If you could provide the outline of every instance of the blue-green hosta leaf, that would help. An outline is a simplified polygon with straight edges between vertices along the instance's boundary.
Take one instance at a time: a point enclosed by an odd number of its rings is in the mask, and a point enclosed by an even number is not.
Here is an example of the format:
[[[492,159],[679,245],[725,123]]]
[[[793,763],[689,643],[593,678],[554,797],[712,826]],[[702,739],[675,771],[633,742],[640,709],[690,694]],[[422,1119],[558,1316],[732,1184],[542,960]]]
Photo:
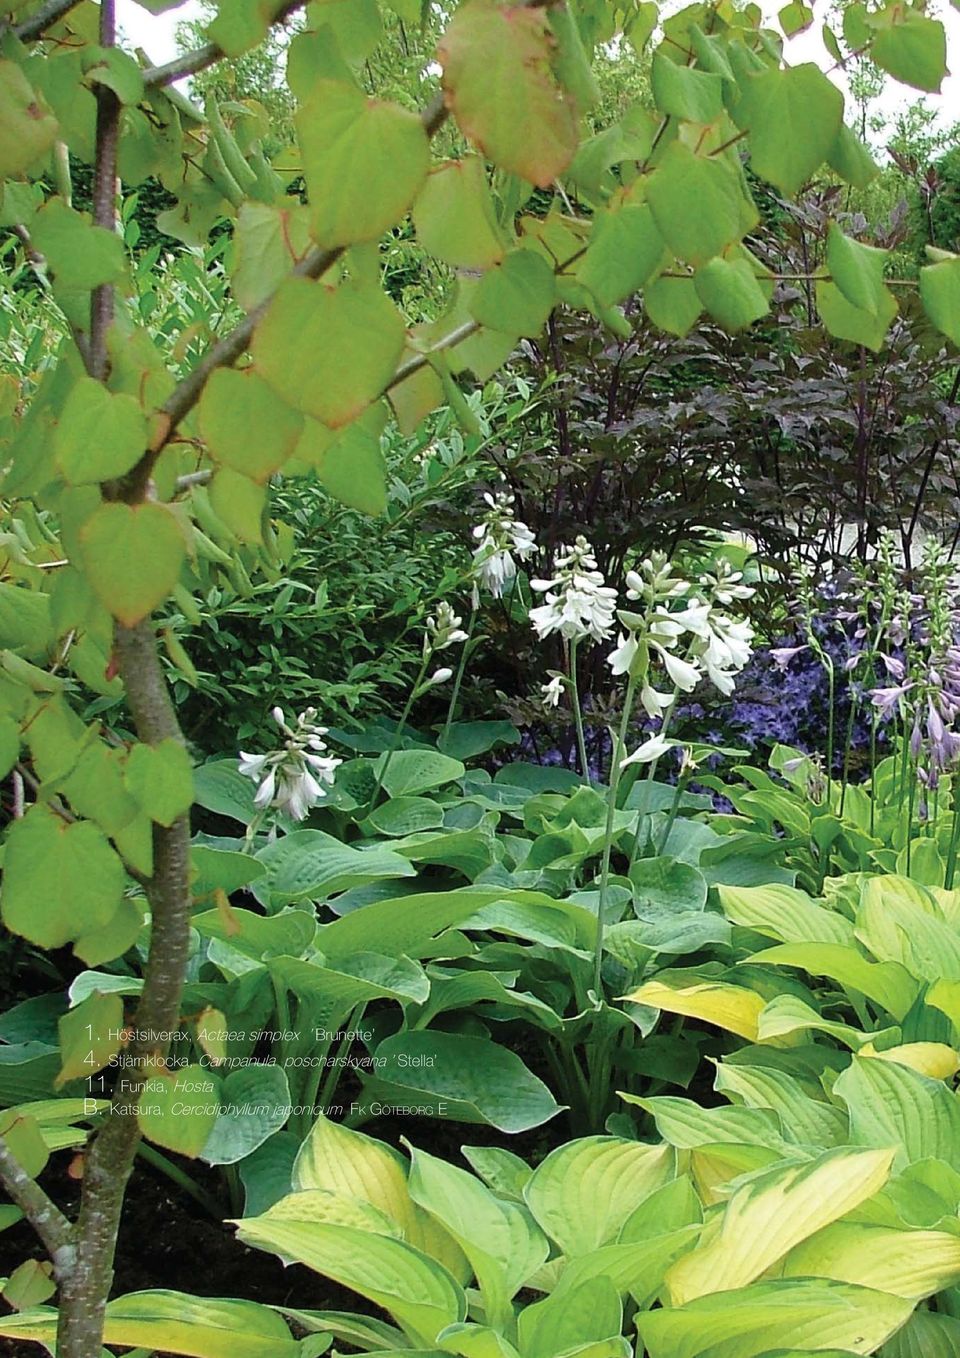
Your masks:
[[[928,1230],[901,1230],[846,1221],[837,1221],[812,1235],[791,1250],[782,1263],[783,1277],[819,1277],[857,1284],[907,1299],[917,1301],[956,1284],[960,1277],[960,1239],[953,1233]]]
[[[874,1290],[833,1282],[810,1279],[765,1282],[700,1298],[680,1308],[664,1308],[638,1317],[638,1328],[650,1358],[757,1358],[787,1346],[805,1352],[820,1350],[828,1346],[850,1347],[859,1354],[869,1353],[891,1336],[911,1314],[913,1303]]]
[[[421,1116],[443,1117],[498,1127],[502,1131],[519,1132],[544,1124],[562,1110],[547,1087],[511,1050],[483,1038],[468,1037],[431,1030],[402,1033],[381,1042],[376,1049],[376,1074],[366,1079],[360,1103],[365,1112],[387,1114],[398,1107]]]
[[[461,1146],[461,1152],[474,1171],[482,1178],[498,1197],[523,1202],[523,1190],[532,1173],[530,1166],[518,1156],[511,1152],[497,1147],[475,1146]]]
[[[485,1316],[494,1324],[512,1324],[511,1298],[548,1257],[549,1243],[524,1206],[499,1199],[479,1179],[457,1167],[411,1147],[411,1166],[408,1183],[411,1198],[453,1236],[470,1262],[484,1300]]]
[[[389,836],[402,837],[441,827],[444,820],[443,808],[436,802],[426,797],[402,796],[387,801],[370,812],[365,824],[378,833]]]
[[[436,863],[454,868],[472,881],[494,862],[496,847],[494,832],[495,816],[488,813],[482,824],[472,829],[429,831],[409,835],[402,839],[393,841],[391,847],[394,852],[415,863]]]
[[[383,787],[391,797],[418,795],[455,781],[464,775],[465,767],[461,761],[432,750],[400,750],[390,758],[383,780]],[[377,763],[377,773],[381,770],[388,756],[381,756]]]
[[[842,1217],[881,1189],[888,1179],[895,1151],[834,1149],[805,1164],[787,1165],[763,1172],[732,1193],[718,1226],[704,1243],[673,1264],[666,1277],[671,1303],[677,1307],[713,1292],[722,1292],[747,1286],[814,1232]]]
[[[210,896],[217,890],[223,890],[228,896],[264,874],[266,869],[249,855],[231,850],[223,850],[200,844],[194,844],[191,848],[191,865],[193,873],[191,889],[195,899]]]
[[[271,974],[308,1004],[314,1023],[327,1031],[331,1038],[355,1006],[378,998],[389,998],[404,1006],[408,1004],[422,1004],[429,995],[429,980],[419,964],[405,957],[394,958],[370,952],[355,954],[338,960],[337,968],[290,957],[273,958],[269,964]]]
[[[503,891],[497,900],[480,908],[461,925],[465,929],[479,929],[518,938],[548,947],[581,954],[591,948],[596,932],[596,920],[587,910],[567,902],[557,901],[538,894]]]
[[[465,970],[435,967],[430,968],[430,991],[428,999],[416,1015],[416,1027],[427,1027],[438,1013],[471,1009],[478,1004],[490,1003],[495,1007],[493,1012],[484,1008],[478,1011],[481,1017],[517,1018],[516,1013],[499,1011],[525,1010],[528,1020],[553,1031],[562,1028],[563,1022],[559,1014],[546,1003],[533,994],[512,989],[495,973],[487,969]]]
[[[634,888],[634,910],[639,919],[656,920],[677,912],[703,910],[707,897],[707,883],[697,867],[668,856],[662,856],[638,860],[630,870],[629,876]]]
[[[238,1224],[238,1237],[241,1241],[294,1260],[356,1292],[391,1313],[414,1346],[429,1346],[438,1332],[446,1326],[465,1319],[467,1303],[454,1277],[441,1265],[404,1242],[351,1227],[263,1217],[242,1219]]]
[[[475,757],[501,745],[517,745],[520,740],[520,733],[512,722],[500,719],[455,722],[441,737],[439,744],[441,753],[460,761]]]
[[[293,1167],[300,1145],[298,1136],[290,1131],[278,1131],[241,1162],[238,1172],[244,1189],[244,1215],[259,1216],[276,1202],[291,1193]]]
[[[230,1071],[220,1090],[220,1111],[199,1157],[212,1165],[234,1164],[252,1153],[283,1127],[291,1113],[290,1092],[285,1071],[277,1064],[253,1064]]]
[[[194,797],[197,805],[248,825],[255,815],[254,798],[256,788],[252,780],[241,775],[234,760],[220,760],[198,766],[194,771]]]
[[[525,1188],[524,1197],[538,1222],[566,1256],[584,1255],[616,1239],[628,1218],[645,1198],[668,1181],[675,1173],[675,1158],[670,1145],[651,1146],[614,1137],[598,1136],[576,1140],[551,1152],[535,1171]]]
[[[273,916],[265,917],[244,909],[235,908],[227,915],[216,909],[193,915],[192,924],[202,936],[221,940],[230,944],[231,948],[253,959],[264,961],[277,956],[300,957],[313,943],[317,928],[313,912],[295,908],[286,909]]]
[[[286,904],[304,900],[322,901],[338,892],[382,878],[414,876],[416,871],[406,859],[384,847],[378,846],[365,849],[352,848],[334,837],[317,830],[301,829],[284,836],[259,851],[257,858],[266,868],[266,877],[256,880],[254,891],[260,901],[274,911]]]
[[[853,925],[841,915],[816,903],[804,892],[795,888],[781,885],[742,887],[719,885],[717,891],[723,911],[732,922],[786,943],[852,944],[854,935]]]
[[[897,1147],[897,1168],[928,1158],[939,1159],[960,1170],[960,1100],[942,1081],[934,1080],[900,1064],[866,1057],[854,1057],[850,1065],[835,1081],[834,1092],[846,1105],[850,1116],[851,1140],[857,1145]]]
[[[551,906],[557,904],[544,894],[491,887],[470,887],[451,891],[428,892],[376,901],[322,928],[318,937],[318,945],[331,964],[355,952],[374,949],[389,954],[415,957],[429,951],[434,937],[454,925],[458,925],[484,907],[503,900]]]

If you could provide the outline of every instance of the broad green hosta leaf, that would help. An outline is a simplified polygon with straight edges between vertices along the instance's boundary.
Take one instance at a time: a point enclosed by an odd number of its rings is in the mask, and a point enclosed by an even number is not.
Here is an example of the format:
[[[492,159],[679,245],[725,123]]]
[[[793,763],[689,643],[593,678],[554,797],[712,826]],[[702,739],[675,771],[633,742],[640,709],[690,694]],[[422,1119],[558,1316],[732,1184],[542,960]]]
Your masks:
[[[598,1277],[566,1290],[562,1296],[553,1296],[523,1308],[518,1319],[518,1344],[526,1358],[555,1358],[559,1354],[572,1351],[580,1353],[582,1346],[608,1340],[621,1341],[623,1310],[620,1295],[608,1278]]]
[[[830,154],[841,127],[844,104],[843,95],[814,63],[806,63],[784,69],[771,69],[745,80],[741,86],[741,98],[732,111],[738,126],[749,131],[750,160],[753,171],[789,195],[795,194]]]
[[[199,1157],[210,1164],[235,1164],[253,1152],[284,1126],[290,1114],[290,1095],[286,1072],[278,1065],[256,1064],[232,1070],[225,1078],[220,1092],[221,1109]]]
[[[858,1145],[897,1147],[897,1168],[928,1158],[939,1159],[960,1170],[960,1100],[947,1086],[896,1063],[855,1056],[850,1065],[835,1081],[834,1092],[847,1106],[850,1118],[851,1140]]]
[[[462,1036],[433,1030],[401,1033],[382,1041],[375,1050],[377,1063],[373,1075],[366,1077],[360,1105],[368,1114],[398,1109],[421,1116],[447,1117],[472,1123],[488,1124],[508,1132],[520,1132],[545,1123],[562,1111],[547,1086],[525,1066],[515,1052],[486,1038]]]
[[[454,1237],[470,1262],[484,1300],[484,1312],[491,1324],[510,1326],[512,1319],[511,1299],[532,1274],[546,1261],[550,1244],[525,1207],[498,1199],[482,1182],[469,1173],[412,1147],[408,1187],[412,1199]]]
[[[828,976],[845,988],[867,996],[899,1021],[903,1019],[917,998],[918,984],[901,965],[891,962],[877,963],[869,961],[853,947],[830,943],[781,944],[754,954],[747,960],[761,964],[802,968],[813,976]]]
[[[960,1350],[960,1321],[952,1316],[917,1310],[904,1325],[884,1346],[881,1352],[881,1358],[954,1358]]]
[[[296,277],[286,280],[276,291],[255,333],[252,349],[257,369],[283,400],[335,430],[350,423],[381,395],[393,376],[405,342],[404,323],[399,313],[381,290],[354,279],[332,289],[322,282]]]
[[[452,926],[461,924],[479,911],[502,901],[524,905],[555,907],[557,902],[539,893],[491,887],[471,887],[454,891],[421,893],[372,903],[321,928],[317,943],[331,965],[354,953],[374,948],[386,954],[415,957],[429,951],[429,946],[435,935]]]
[[[286,904],[306,900],[324,900],[341,891],[383,878],[398,878],[415,875],[415,870],[407,860],[384,846],[356,849],[321,831],[305,829],[294,831],[268,845],[257,854],[257,859],[266,869],[266,876],[256,880],[253,889],[259,900],[274,910]]]
[[[402,837],[442,827],[444,818],[443,808],[436,802],[426,797],[402,796],[387,801],[370,813],[366,823],[378,833],[392,837]]]
[[[428,253],[454,267],[486,270],[503,258],[504,244],[486,177],[483,159],[478,156],[467,156],[460,160],[448,161],[431,171],[414,205],[413,218],[418,237]]]
[[[300,1191],[320,1189],[368,1203],[396,1223],[407,1243],[441,1263],[461,1282],[470,1275],[465,1258],[453,1238],[414,1203],[407,1185],[407,1164],[396,1151],[372,1138],[330,1121],[320,1115],[303,1143],[295,1161],[292,1179],[294,1189]]]
[[[567,168],[580,142],[575,101],[559,87],[550,66],[554,43],[548,17],[542,9],[497,6],[489,0],[472,0],[458,8],[440,43],[437,53],[443,69],[442,85],[461,131],[499,167],[544,188]]]
[[[341,960],[337,969],[290,957],[273,958],[269,964],[270,974],[308,1005],[314,1028],[325,1028],[331,1038],[356,1005],[383,998],[391,999],[403,1006],[424,1003],[429,994],[429,980],[420,965],[406,958],[394,958],[372,953],[361,953]]]
[[[692,1223],[676,1230],[651,1235],[644,1240],[604,1245],[594,1251],[579,1256],[561,1266],[553,1293],[559,1301],[591,1279],[602,1278],[609,1280],[623,1297],[631,1296],[639,1306],[646,1306],[663,1284],[664,1275],[672,1261],[688,1247],[701,1231],[700,1223]]]
[[[400,750],[391,757],[383,778],[383,787],[391,797],[415,796],[453,782],[462,777],[466,770],[461,761],[432,750]],[[378,773],[386,761],[387,756],[382,756],[378,762]]]
[[[438,1013],[466,1010],[484,1002],[491,1002],[496,1006],[525,1009],[530,1021],[556,1032],[564,1028],[564,1020],[555,1010],[531,993],[510,989],[497,974],[486,970],[443,969],[434,965],[430,970],[430,997],[416,1013],[416,1027],[427,1027]]]
[[[424,183],[429,166],[429,146],[424,128],[418,115],[393,103],[369,98],[355,85],[330,79],[313,82],[310,94],[295,116],[308,195],[312,232],[319,246],[328,248],[377,239],[403,216]]]
[[[123,1296],[107,1304],[103,1338],[107,1344],[154,1350],[196,1358],[299,1358],[302,1346],[291,1335],[282,1318],[272,1309],[250,1301],[200,1298],[173,1291],[151,1290]],[[0,1319],[0,1333],[10,1338],[49,1344],[56,1340],[56,1312],[48,1308],[40,1308]]]
[[[718,1067],[714,1087],[736,1103],[742,1102],[747,1108],[768,1109],[777,1114],[786,1132],[802,1144],[824,1147],[838,1146],[848,1141],[848,1122],[842,1110],[827,1102],[820,1088],[812,1082],[808,1084],[784,1071],[761,1066],[723,1062]]]
[[[916,1230],[908,1231],[850,1222],[836,1222],[810,1237],[791,1251],[782,1262],[783,1277],[819,1277],[857,1284],[916,1301],[955,1284],[960,1278],[960,1238],[947,1232]]]
[[[857,938],[879,960],[900,962],[912,976],[933,982],[941,979],[960,980],[960,930],[947,921],[942,910],[930,892],[900,876],[874,877],[865,883],[856,921]]]
[[[667,1283],[672,1303],[678,1306],[712,1292],[740,1288],[755,1280],[802,1240],[847,1213],[878,1191],[886,1183],[894,1157],[894,1150],[859,1151],[830,1150],[808,1164],[773,1168],[735,1191],[710,1239],[674,1264],[668,1272]]]
[[[271,1218],[270,1214],[256,1218],[243,1218],[236,1225],[239,1240],[301,1263],[353,1290],[391,1313],[414,1345],[429,1346],[443,1327],[466,1319],[466,1305],[463,1293],[453,1276],[440,1264],[402,1241],[347,1226]]]
[[[314,1189],[285,1194],[259,1215],[272,1221],[291,1221],[346,1226],[396,1239],[402,1238],[401,1227],[391,1218],[364,1200],[320,1189]]]
[[[818,1012],[799,998],[792,995],[778,996],[767,1004],[760,1015],[758,1025],[758,1042],[778,1044],[804,1031],[825,1032],[855,1051],[881,1035],[877,1032],[865,1033],[848,1025],[822,1018]],[[883,1029],[883,1035],[899,1036],[899,1028]]]
[[[314,913],[294,907],[268,918],[238,907],[231,909],[229,916],[216,909],[193,915],[192,924],[201,936],[218,939],[229,943],[232,949],[263,963],[276,956],[295,958],[304,953],[313,942],[317,929]],[[245,855],[216,854],[216,857],[239,858],[252,866],[256,862]],[[193,851],[194,857],[205,852],[213,856],[215,851],[197,846]],[[220,882],[221,890],[236,890],[224,886]],[[249,878],[240,880],[238,886],[244,885]]]
[[[691,1100],[667,1096],[644,1098],[622,1092],[619,1096],[629,1103],[642,1107],[653,1116],[659,1135],[672,1146],[685,1150],[697,1147],[728,1144],[763,1147],[782,1152],[788,1151],[778,1116],[770,1109],[730,1107],[703,1108]]]
[[[848,1349],[855,1354],[870,1354],[910,1316],[914,1303],[880,1292],[847,1284],[816,1280],[792,1280],[762,1283],[701,1298],[682,1307],[657,1310],[638,1317],[638,1328],[650,1358],[757,1358],[779,1349],[806,1351]]]
[[[782,943],[850,945],[854,939],[853,925],[841,915],[816,903],[804,892],[792,887],[777,885],[754,887],[738,887],[719,885],[716,889],[724,912],[734,923],[777,939]]]
[[[675,1174],[675,1157],[669,1145],[651,1146],[614,1137],[597,1136],[574,1141],[551,1152],[530,1178],[523,1194],[538,1223],[568,1257],[586,1254],[614,1240],[639,1204]]]
[[[646,983],[623,998],[629,1001],[673,1013],[699,1019],[731,1032],[752,1042],[758,1041],[758,1021],[765,1002],[756,991],[723,982],[704,982],[681,988],[675,988],[655,980]]]

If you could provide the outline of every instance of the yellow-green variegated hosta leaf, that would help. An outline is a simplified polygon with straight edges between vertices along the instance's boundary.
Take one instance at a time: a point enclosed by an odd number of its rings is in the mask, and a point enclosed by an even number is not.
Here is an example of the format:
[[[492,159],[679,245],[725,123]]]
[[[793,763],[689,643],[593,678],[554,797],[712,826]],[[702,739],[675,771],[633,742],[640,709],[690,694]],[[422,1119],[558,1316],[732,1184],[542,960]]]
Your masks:
[[[902,877],[889,875],[870,879],[864,885],[856,920],[856,932],[859,940],[877,960],[900,963],[913,977],[932,982],[942,979],[960,980],[960,929],[949,917],[944,906],[925,888]]]
[[[852,944],[854,937],[853,925],[842,915],[817,903],[801,890],[783,884],[772,884],[755,887],[720,885],[716,888],[724,913],[732,922],[787,944],[805,944],[812,943],[842,945]]]
[[[328,1120],[320,1115],[302,1145],[294,1165],[292,1186],[297,1190],[322,1189],[369,1204],[383,1213],[399,1227],[406,1242],[444,1265],[460,1281],[467,1281],[470,1270],[463,1253],[448,1231],[415,1203],[408,1188],[406,1163],[396,1151],[374,1139]]]
[[[812,1079],[806,1080],[780,1069],[752,1063],[741,1065],[725,1060],[717,1068],[715,1088],[736,1103],[742,1103],[747,1109],[769,1109],[779,1117],[784,1128],[801,1144],[826,1148],[848,1143],[848,1122],[843,1110],[828,1102],[821,1086]]]
[[[900,964],[893,962],[873,962],[864,957],[856,947],[831,943],[781,944],[754,954],[747,960],[761,964],[802,968],[812,976],[828,976],[846,989],[865,995],[883,1008],[897,1021],[902,1020],[915,1001],[919,988],[917,981]]]
[[[834,1094],[846,1104],[850,1118],[851,1141],[859,1145],[896,1147],[898,1169],[925,1159],[939,1159],[960,1170],[960,1098],[941,1081],[932,1079],[898,1062],[856,1056],[834,1083]]]
[[[293,1338],[281,1317],[269,1308],[250,1301],[199,1298],[177,1292],[156,1290],[130,1294],[107,1303],[103,1337],[105,1343],[198,1358],[299,1358],[301,1343]],[[49,1308],[38,1308],[0,1319],[0,1336],[48,1345],[56,1340],[57,1313]]]
[[[675,1153],[669,1145],[653,1146],[614,1137],[597,1136],[578,1140],[553,1150],[536,1170],[524,1189],[525,1200],[540,1226],[566,1256],[584,1255],[614,1240],[632,1213],[649,1195],[669,1181],[675,1173]]]
[[[930,1230],[902,1230],[844,1221],[835,1223],[816,1233],[792,1250],[783,1261],[783,1277],[817,1277],[858,1284],[907,1299],[920,1300],[960,1281],[960,1238],[947,1232]]]
[[[803,1353],[823,1350],[871,1354],[909,1318],[915,1303],[881,1292],[852,1285],[812,1279],[763,1282],[744,1288],[703,1297],[680,1308],[664,1308],[639,1316],[637,1324],[649,1358],[757,1358],[785,1349]]]
[[[743,1287],[752,1282],[807,1237],[842,1216],[876,1193],[886,1183],[894,1158],[893,1149],[872,1151],[830,1150],[808,1164],[779,1166],[736,1189],[709,1240],[674,1264],[667,1274],[667,1287],[672,1304],[680,1305],[710,1293]]]
[[[940,1042],[918,1042],[898,1045],[878,1051],[871,1041],[860,1049],[859,1056],[891,1062],[905,1066],[932,1079],[945,1080],[950,1078],[960,1070],[960,1054],[953,1048]]]
[[[707,1022],[753,1042],[758,1041],[758,1021],[765,1001],[758,993],[747,988],[722,982],[702,982],[689,986],[675,988],[655,980],[646,983],[625,997],[629,1001]]]

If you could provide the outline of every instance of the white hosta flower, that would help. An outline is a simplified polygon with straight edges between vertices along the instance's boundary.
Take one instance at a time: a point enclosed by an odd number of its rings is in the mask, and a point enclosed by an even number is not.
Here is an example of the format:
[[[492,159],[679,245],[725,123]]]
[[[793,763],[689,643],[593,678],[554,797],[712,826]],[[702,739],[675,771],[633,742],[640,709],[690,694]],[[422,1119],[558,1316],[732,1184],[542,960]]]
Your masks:
[[[748,663],[752,654],[752,641],[754,634],[751,624],[746,619],[735,619],[712,609],[710,616],[710,626],[707,640],[698,640],[695,649],[707,672],[709,679],[719,691],[728,696],[734,691],[735,677]]]
[[[674,696],[661,693],[653,688],[650,684],[644,683],[641,688],[640,695],[641,703],[650,718],[660,718],[666,710],[670,708],[674,701]]]
[[[530,620],[541,639],[556,631],[570,640],[578,640],[589,637],[598,642],[611,635],[614,625],[617,591],[605,585],[590,544],[580,535],[572,547],[561,549],[554,560],[554,578],[531,581],[531,588],[545,594],[545,604],[530,610]]]
[[[621,769],[636,763],[647,764],[656,761],[676,743],[665,737],[662,733],[658,732],[646,740],[631,754],[621,762]]]
[[[467,633],[461,628],[462,619],[454,611],[448,602],[441,602],[435,615],[427,619],[424,646],[425,651],[439,651],[459,642],[467,641]]]
[[[631,600],[643,600],[650,604],[655,604],[682,597],[689,592],[691,586],[689,581],[673,575],[673,567],[664,554],[659,552],[642,561],[638,570],[630,570],[626,574],[627,597]]]
[[[631,632],[625,635],[621,633],[618,637],[618,646],[607,656],[607,662],[615,676],[629,673],[638,653],[639,645],[635,635]]]
[[[514,516],[514,496],[506,492],[500,492],[495,496],[486,492],[483,498],[489,508],[482,520],[473,530],[473,535],[478,544],[473,553],[473,574],[476,587],[486,588],[495,598],[501,598],[518,573],[515,557],[523,561],[535,551],[536,543],[533,533],[527,525]]]
[[[548,683],[541,685],[542,702],[545,707],[550,708],[558,707],[564,691],[564,676],[559,673],[550,671],[551,677]]]
[[[296,821],[303,820],[309,812],[325,795],[323,784],[333,785],[336,769],[343,761],[325,753],[328,748],[322,738],[327,729],[315,724],[316,710],[310,707],[299,715],[294,726],[289,725],[281,708],[275,707],[270,714],[286,738],[281,749],[262,755],[240,752],[238,767],[240,773],[258,783],[253,805],[261,812],[271,808]]]
[[[753,588],[742,583],[743,573],[735,570],[729,560],[721,556],[714,564],[714,571],[701,576],[699,582],[712,597],[714,602],[721,605],[728,606],[736,600],[745,600],[751,598],[755,592]]]
[[[453,675],[453,671],[451,668],[443,667],[437,669],[427,682],[429,687],[440,685],[448,681]]]
[[[660,655],[670,678],[677,688],[684,692],[691,692],[701,680],[702,674],[699,666],[696,662],[684,659],[657,645],[656,649]]]

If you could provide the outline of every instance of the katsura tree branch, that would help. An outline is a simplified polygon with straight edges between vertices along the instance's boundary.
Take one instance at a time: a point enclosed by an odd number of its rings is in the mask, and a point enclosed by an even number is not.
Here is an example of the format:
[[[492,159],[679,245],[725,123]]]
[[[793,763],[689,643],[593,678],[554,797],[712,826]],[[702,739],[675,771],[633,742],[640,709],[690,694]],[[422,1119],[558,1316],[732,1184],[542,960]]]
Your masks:
[[[247,350],[257,326],[266,313],[273,298],[272,293],[208,351],[193,370],[178,385],[159,411],[161,418],[159,432],[151,447],[125,480],[121,497],[130,504],[144,498],[152,471],[157,459],[183,420],[198,403],[208,380],[216,370],[234,365]],[[311,250],[291,271],[292,276],[316,279],[326,272],[345,253],[346,245],[331,248]],[[427,136],[432,137],[448,118],[449,111],[442,96],[438,96],[421,112],[421,121]]]
[[[16,37],[25,42],[32,41],[42,37],[46,31],[62,19],[74,8],[78,6],[81,0],[49,0],[35,14],[19,25],[0,25],[0,34],[11,28]]]
[[[94,224],[114,232],[117,226],[117,169],[121,105],[116,93],[107,85],[98,82],[96,89],[97,112],[96,127],[96,151],[94,171],[92,215]],[[106,380],[108,367],[107,334],[114,317],[115,290],[112,284],[103,284],[92,291],[89,351],[87,361],[89,374],[100,381]],[[116,41],[115,0],[101,0],[100,21],[100,43],[105,49],[114,46]]]
[[[4,1138],[0,1135],[0,1181],[13,1202],[19,1207],[38,1235],[49,1253],[58,1277],[69,1272],[75,1261],[74,1228],[45,1191],[24,1170]]]
[[[149,88],[160,87],[208,68],[227,55],[217,43],[207,43],[176,58],[165,64],[148,67],[143,73],[144,84]],[[288,0],[272,18],[270,26],[279,26],[306,4],[308,0]]]

